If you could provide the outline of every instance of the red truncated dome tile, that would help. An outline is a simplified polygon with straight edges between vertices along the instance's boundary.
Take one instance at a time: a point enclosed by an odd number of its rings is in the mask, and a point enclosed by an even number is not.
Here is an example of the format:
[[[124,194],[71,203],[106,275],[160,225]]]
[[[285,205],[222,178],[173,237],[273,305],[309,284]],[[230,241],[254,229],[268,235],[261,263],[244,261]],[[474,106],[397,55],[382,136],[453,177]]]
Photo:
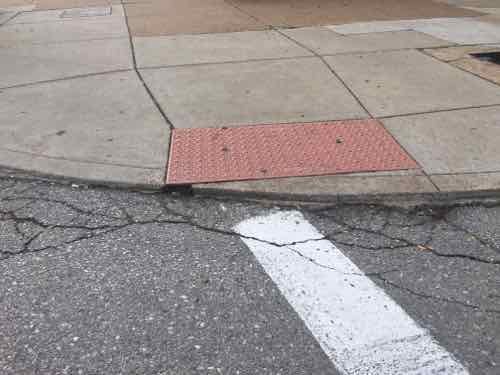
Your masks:
[[[356,120],[298,124],[283,124],[225,128],[207,128],[177,129],[173,131],[171,149],[167,175],[167,184],[185,184],[300,176],[306,176],[356,172],[399,170],[419,168],[416,163],[396,142],[377,120]]]

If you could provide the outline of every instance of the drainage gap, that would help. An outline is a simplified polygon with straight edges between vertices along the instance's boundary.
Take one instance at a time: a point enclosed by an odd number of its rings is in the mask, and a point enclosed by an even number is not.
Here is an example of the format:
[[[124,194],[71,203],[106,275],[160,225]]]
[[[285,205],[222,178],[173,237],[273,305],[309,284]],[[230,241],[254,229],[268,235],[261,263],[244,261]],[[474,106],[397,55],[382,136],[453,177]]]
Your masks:
[[[496,52],[476,53],[472,53],[471,56],[482,61],[490,62],[492,63],[499,64],[500,66],[500,50]]]

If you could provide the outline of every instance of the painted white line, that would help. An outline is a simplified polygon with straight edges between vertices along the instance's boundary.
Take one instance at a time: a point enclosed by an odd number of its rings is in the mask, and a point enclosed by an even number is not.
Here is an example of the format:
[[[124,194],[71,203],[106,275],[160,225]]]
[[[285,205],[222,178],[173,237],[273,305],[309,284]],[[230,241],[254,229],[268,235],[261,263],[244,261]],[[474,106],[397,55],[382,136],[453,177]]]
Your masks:
[[[318,341],[322,348],[338,369],[345,374],[370,375],[428,374],[465,375],[469,372],[431,337],[429,333],[409,317],[403,309],[377,286],[331,242],[327,240],[297,211],[272,213],[268,216],[256,217],[242,222],[235,227],[235,231],[248,238],[241,238],[249,248]]]

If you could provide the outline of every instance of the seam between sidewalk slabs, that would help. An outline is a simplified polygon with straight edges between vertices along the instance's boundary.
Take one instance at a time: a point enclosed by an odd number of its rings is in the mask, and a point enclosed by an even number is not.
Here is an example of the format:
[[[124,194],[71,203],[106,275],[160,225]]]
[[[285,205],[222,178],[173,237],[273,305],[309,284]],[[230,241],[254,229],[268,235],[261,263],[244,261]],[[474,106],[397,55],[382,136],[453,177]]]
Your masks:
[[[279,57],[270,57],[217,61],[176,64],[151,65],[147,66],[137,66],[141,70],[174,68],[191,67],[213,65],[248,63],[263,61],[274,61],[313,58],[356,55],[361,54],[374,54],[390,52],[407,51],[411,50],[418,51],[433,49],[437,49],[457,47],[461,47],[463,45],[452,45],[429,47],[423,47],[413,48],[415,47],[401,48],[387,49],[372,51],[354,51],[334,53],[315,53],[311,50],[299,44],[304,49],[310,52],[308,55],[285,56]],[[274,32],[289,39],[292,38],[280,32],[281,28],[274,29],[264,30]],[[196,36],[201,34],[183,34],[187,36]],[[134,37],[137,38],[157,38],[155,37]],[[298,44],[294,39],[293,43]],[[165,37],[170,37],[173,35],[168,35]]]
[[[168,139],[165,146],[167,154],[166,163],[163,167],[162,182],[163,185],[166,185],[167,171],[170,159],[170,155],[172,144],[172,140],[173,136],[172,131],[174,128],[173,124],[164,111],[148,86],[144,80],[137,66],[135,51],[132,34],[129,26],[127,11],[125,6],[123,0],[121,0],[122,7],[124,12],[124,19],[127,29],[128,33],[131,52],[133,65],[133,69],[153,103],[166,123],[170,130]]]
[[[14,48],[19,47],[25,45],[46,46],[51,45],[58,45],[62,44],[79,43],[97,41],[111,40],[122,39],[129,39],[127,35],[122,36],[108,37],[101,38],[79,39],[68,40],[39,42],[22,41],[15,44],[10,45],[0,46],[0,48],[5,49]]]
[[[44,84],[77,79],[98,76],[102,75],[120,73],[125,72],[129,72],[135,70],[132,68],[128,68],[126,69],[122,69],[106,71],[93,73],[84,74],[71,76],[48,80],[38,81],[9,86],[1,87],[0,86],[0,90],[6,90],[26,87]]]
[[[426,111],[410,113],[398,114],[378,117],[376,118],[380,120],[395,118],[404,117],[423,115],[436,113],[451,112],[460,111],[473,109],[492,108],[496,107],[500,107],[500,103],[496,104],[478,105],[474,106],[460,107],[446,109]]]
[[[472,172],[450,172],[436,173],[432,173],[431,172],[430,177],[437,176],[454,176],[471,175],[490,174],[500,174],[500,170],[486,170],[488,171]]]
[[[14,14],[12,16],[0,23],[0,26],[4,26],[5,25],[9,22],[15,18],[20,14],[23,12],[16,11],[18,12],[14,12]]]
[[[500,85],[492,80],[489,79],[471,71],[467,70],[464,68],[452,64],[453,61],[447,62],[439,59],[435,56],[426,52],[425,50],[421,49],[417,49],[418,52],[422,53],[422,54],[431,58],[435,61],[436,61],[442,64],[445,64],[456,70],[467,73],[480,79],[483,81],[487,82],[488,84],[493,85],[497,87],[499,87]]]
[[[318,58],[319,58],[326,67],[341,83],[344,87],[351,95],[369,116],[372,119],[376,120],[384,129],[391,137],[396,144],[420,167],[420,169],[425,176],[428,182],[435,188],[437,192],[441,191],[437,184],[433,181],[428,174],[413,155],[401,144],[385,126],[385,125],[373,116],[368,109],[362,102],[361,100],[342,78],[326,60],[324,56],[318,54],[317,52],[303,44],[276,28],[272,28],[286,38],[312,53]],[[336,33],[333,30],[327,29],[334,34]]]

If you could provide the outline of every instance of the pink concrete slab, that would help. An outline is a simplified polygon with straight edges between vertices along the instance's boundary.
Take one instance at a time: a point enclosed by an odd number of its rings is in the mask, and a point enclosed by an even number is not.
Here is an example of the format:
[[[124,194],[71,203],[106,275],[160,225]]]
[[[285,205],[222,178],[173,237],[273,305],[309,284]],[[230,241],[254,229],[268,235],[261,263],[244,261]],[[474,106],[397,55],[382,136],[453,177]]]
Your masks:
[[[232,6],[221,0],[188,0],[181,2],[173,0],[167,0],[161,2],[126,4],[125,7],[132,36],[148,36],[180,34],[218,33],[251,30],[264,30],[266,26]]]
[[[301,26],[316,25],[339,24],[364,21],[410,19],[444,17],[453,17],[476,16],[481,14],[473,11],[427,0],[352,0],[348,1],[332,0],[232,0],[231,3],[248,13],[267,23],[277,26]]]

